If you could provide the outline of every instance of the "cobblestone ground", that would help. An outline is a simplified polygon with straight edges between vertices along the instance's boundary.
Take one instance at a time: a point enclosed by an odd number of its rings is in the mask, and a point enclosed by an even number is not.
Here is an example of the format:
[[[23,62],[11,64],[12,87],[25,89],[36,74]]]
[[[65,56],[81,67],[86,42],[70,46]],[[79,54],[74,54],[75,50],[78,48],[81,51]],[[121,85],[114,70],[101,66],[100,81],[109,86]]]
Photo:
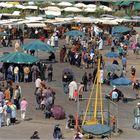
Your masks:
[[[18,111],[17,119],[19,120],[19,123],[13,126],[6,127],[2,127],[0,130],[0,139],[28,139],[32,135],[35,130],[39,131],[39,136],[42,138],[40,139],[44,139],[48,140],[53,139],[52,136],[54,125],[59,123],[65,138],[70,140],[73,139],[74,131],[72,130],[66,130],[65,128],[66,120],[58,121],[54,120],[53,118],[49,119],[45,119],[44,116],[43,112],[36,110],[35,109],[35,98],[33,93],[34,91],[34,83],[20,83],[22,90],[23,96],[26,97],[29,103],[29,107],[27,112],[27,116],[28,120],[23,122],[20,121],[20,112]],[[87,70],[83,69],[80,69],[74,66],[71,66],[67,63],[59,64],[61,63],[57,63],[53,65],[54,67],[54,73],[53,82],[49,83],[47,83],[47,85],[53,87],[56,92],[56,99],[55,104],[57,104],[63,106],[67,114],[71,113],[72,114],[74,115],[76,111],[76,106],[78,105],[74,102],[70,102],[68,99],[68,95],[63,94],[61,79],[62,74],[62,70],[66,67],[70,67],[74,72],[77,80],[79,82],[81,81],[81,77],[84,73],[85,71],[89,72],[93,72],[92,68]],[[119,128],[123,130],[123,134],[119,136],[112,136],[111,140],[112,139],[119,139],[117,140],[124,139],[132,139],[139,140],[140,135],[139,131],[132,129],[133,121],[133,110],[139,100],[139,99],[131,101],[127,103],[119,102],[118,105],[118,124]],[[137,70],[136,75],[139,79],[140,74],[139,55],[136,59],[136,56],[132,55],[132,51],[130,50],[129,50],[127,58],[128,58],[128,68],[127,77],[129,77],[130,73],[129,69],[131,65],[135,65]],[[126,97],[130,98],[135,99],[135,95],[133,89],[132,91],[132,87],[121,87],[120,89],[122,90]],[[112,88],[111,86],[107,86],[103,85],[103,93],[104,95],[109,93]],[[5,51],[12,51],[15,49],[11,48],[0,48],[0,53],[1,53]],[[39,57],[45,58],[49,54],[40,52]],[[106,59],[107,64],[113,61],[110,59]],[[56,56],[57,54],[57,58],[59,61],[59,53],[57,50]],[[83,97],[88,97],[89,93],[85,93]],[[107,52],[108,47],[103,50],[103,55],[106,51]],[[61,41],[60,45],[64,43],[64,41]],[[85,103],[84,101],[83,104]]]

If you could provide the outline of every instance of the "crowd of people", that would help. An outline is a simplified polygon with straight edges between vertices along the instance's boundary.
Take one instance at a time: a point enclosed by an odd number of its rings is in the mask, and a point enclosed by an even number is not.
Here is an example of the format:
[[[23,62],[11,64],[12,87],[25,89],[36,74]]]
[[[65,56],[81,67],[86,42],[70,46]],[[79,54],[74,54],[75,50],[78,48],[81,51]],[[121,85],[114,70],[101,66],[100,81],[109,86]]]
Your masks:
[[[16,114],[17,114],[17,110],[20,110],[21,112],[21,119],[22,121],[25,120],[27,107],[28,107],[28,103],[24,97],[22,97],[21,87],[19,85],[15,85],[15,86],[11,83],[8,85],[1,85],[0,88],[0,127],[5,126],[14,125],[16,123],[17,119]]]
[[[102,54],[98,55],[104,48],[105,41],[103,32],[96,32],[91,28],[90,31],[84,27],[80,29],[80,30],[89,35],[85,37],[80,37],[66,38],[67,43],[60,48],[60,63],[68,62],[70,65],[74,65],[80,68],[82,67],[83,69],[92,68],[93,73],[85,71],[81,77],[80,83],[76,78],[74,74],[71,70],[65,70],[62,74],[62,81],[64,94],[68,94],[69,100],[77,102],[78,98],[81,101],[83,98],[85,92],[91,91],[97,73],[98,59],[100,56],[100,65],[101,63],[100,72],[100,83],[105,83],[109,85],[111,81],[120,77],[125,77],[128,69],[127,63],[128,63],[127,57],[129,46],[133,49],[134,54],[138,54],[139,46],[136,35],[136,40],[133,39],[131,35],[126,35],[120,38],[116,38],[110,37],[106,40],[111,49],[111,52],[118,52],[121,61],[122,71],[119,76],[113,71],[109,71],[106,77],[104,76],[105,64],[105,60]],[[52,63],[48,66],[44,63],[39,63],[31,65],[11,64],[4,64],[0,70],[2,83],[0,90],[0,127],[6,125],[15,124],[17,120],[16,116],[17,110],[21,110],[21,120],[25,120],[26,116],[26,112],[28,105],[28,103],[24,97],[22,97],[21,87],[19,85],[20,82],[24,82],[26,83],[31,82],[35,82],[35,90],[34,95],[36,103],[35,109],[43,111],[45,118],[49,118],[51,117],[58,118],[53,113],[53,108],[55,104],[55,93],[54,89],[47,85],[46,86],[46,82],[52,82],[54,69]],[[118,89],[114,86],[110,93],[106,97],[117,103],[119,100],[123,100],[124,94]],[[59,31],[56,29],[52,35],[46,42],[53,47],[59,47]],[[131,73],[130,78],[133,82],[133,90],[139,90],[140,86],[139,82],[136,78],[136,69],[134,65],[130,69]],[[73,115],[69,115],[66,128],[73,129],[75,128],[75,119]],[[62,138],[62,134],[59,126],[55,126],[53,135],[55,139]],[[135,110],[134,113],[136,117],[135,121],[134,128],[139,129],[140,127],[139,125],[135,125],[139,123],[139,103],[138,106]],[[30,37],[33,38],[40,39],[41,41],[45,41],[44,37],[40,38],[38,29],[31,31]],[[2,41],[2,45],[5,47],[9,45],[12,39],[8,38],[8,43],[5,38]],[[82,139],[83,135],[79,130],[75,135],[74,139]],[[22,45],[24,43],[24,39],[21,34],[19,38]],[[111,64],[119,65],[118,61],[115,58]],[[50,60],[55,59],[55,54],[52,53],[49,58]],[[37,137],[38,133],[36,130],[32,137]],[[34,56],[34,49],[29,52]],[[17,83],[14,88],[13,82]],[[65,113],[63,112],[63,118],[65,118]],[[69,43],[71,48],[67,47]],[[136,98],[138,98],[138,94],[136,94]],[[88,30],[88,34],[86,30]]]
[[[8,81],[6,82],[12,81],[17,83],[22,82],[35,82],[35,81],[40,74],[42,80],[47,80],[47,78],[50,83],[52,81],[53,73],[53,68],[52,64],[48,65],[48,66],[44,63],[40,63],[42,62],[35,64],[31,65],[27,65],[23,64],[25,65],[19,64],[20,65],[14,64],[3,64],[2,68],[0,69],[1,77],[1,81],[4,80]]]

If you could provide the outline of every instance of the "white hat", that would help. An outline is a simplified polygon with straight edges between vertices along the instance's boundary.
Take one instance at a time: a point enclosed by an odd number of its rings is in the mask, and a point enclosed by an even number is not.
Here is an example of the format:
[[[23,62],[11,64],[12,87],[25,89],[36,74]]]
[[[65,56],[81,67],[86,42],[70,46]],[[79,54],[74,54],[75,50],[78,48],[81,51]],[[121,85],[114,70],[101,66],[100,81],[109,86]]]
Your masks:
[[[113,86],[113,89],[116,89],[116,86]]]

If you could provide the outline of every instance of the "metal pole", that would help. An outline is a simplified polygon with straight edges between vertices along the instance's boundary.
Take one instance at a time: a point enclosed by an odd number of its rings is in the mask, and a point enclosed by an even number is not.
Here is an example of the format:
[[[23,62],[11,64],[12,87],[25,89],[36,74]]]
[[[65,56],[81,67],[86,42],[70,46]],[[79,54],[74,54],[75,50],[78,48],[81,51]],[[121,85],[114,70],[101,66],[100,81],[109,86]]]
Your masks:
[[[79,96],[78,94],[77,102],[77,106],[76,119],[76,129],[78,129],[79,123],[79,105],[80,107],[79,102],[80,104],[79,100]]]
[[[110,103],[109,99],[107,99],[108,105],[108,126],[110,126]]]

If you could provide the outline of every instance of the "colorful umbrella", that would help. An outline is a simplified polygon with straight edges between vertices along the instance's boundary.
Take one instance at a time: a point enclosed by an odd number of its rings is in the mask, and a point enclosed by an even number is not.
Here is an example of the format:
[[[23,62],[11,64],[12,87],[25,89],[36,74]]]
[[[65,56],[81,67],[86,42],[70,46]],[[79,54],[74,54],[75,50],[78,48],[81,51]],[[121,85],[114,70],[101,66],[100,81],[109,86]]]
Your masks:
[[[64,35],[69,36],[73,36],[71,37],[78,36],[84,36],[85,34],[85,33],[78,30],[71,30],[73,31],[69,31],[64,34]]]
[[[10,63],[21,64],[31,64],[35,62],[39,61],[39,59],[31,55],[21,52],[16,52],[12,53],[6,54],[0,57],[0,62]]]
[[[23,49],[28,50],[42,51],[51,52],[55,52],[55,49],[51,46],[39,40],[34,40],[36,41],[33,41],[29,43],[22,46]]]
[[[132,81],[125,77],[121,77],[113,80],[111,80],[111,85],[120,86],[128,86],[132,84]]]
[[[115,64],[109,64],[111,65],[107,65],[106,64],[105,69],[107,69],[107,71],[112,71],[112,72],[116,71],[120,71],[124,69],[120,66]]]
[[[8,36],[8,34],[4,32],[0,32],[0,36]]]
[[[111,58],[115,58],[119,57],[119,54],[115,52],[109,52],[105,54],[105,56]]]

